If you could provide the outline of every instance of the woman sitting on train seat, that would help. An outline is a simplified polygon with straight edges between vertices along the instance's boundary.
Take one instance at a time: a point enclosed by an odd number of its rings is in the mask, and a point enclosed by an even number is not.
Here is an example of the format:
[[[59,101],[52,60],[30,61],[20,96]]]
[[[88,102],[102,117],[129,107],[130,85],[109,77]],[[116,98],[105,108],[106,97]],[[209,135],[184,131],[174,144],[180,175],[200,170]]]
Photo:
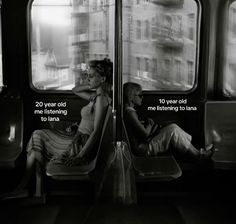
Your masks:
[[[96,149],[100,136],[108,106],[111,102],[111,98],[109,97],[112,85],[112,78],[113,64],[109,59],[95,60],[89,62],[88,81],[88,85],[81,85],[77,86],[72,89],[73,93],[90,102],[81,109],[81,120],[78,126],[78,131],[74,134],[67,134],[59,133],[52,129],[35,130],[30,139],[27,146],[27,158],[26,171],[19,185],[17,186],[16,191],[24,188],[27,184],[31,175],[36,160],[44,167],[46,162],[50,160],[59,160],[67,166],[71,166],[83,164],[93,159],[96,153]],[[92,88],[96,91],[91,91]]]
[[[160,127],[160,125],[155,124],[153,120],[149,118],[145,119],[141,119],[138,115],[136,107],[141,105],[143,96],[142,93],[142,87],[136,83],[129,82],[124,84],[123,88],[124,100],[124,119],[128,134],[132,147],[133,153],[138,156],[155,156],[161,153],[167,152],[171,146],[179,152],[186,153],[190,156],[197,159],[207,159],[211,157],[214,153],[214,149],[213,144],[199,150],[194,147],[191,143],[191,136],[183,130],[176,124],[173,123],[163,127]]]

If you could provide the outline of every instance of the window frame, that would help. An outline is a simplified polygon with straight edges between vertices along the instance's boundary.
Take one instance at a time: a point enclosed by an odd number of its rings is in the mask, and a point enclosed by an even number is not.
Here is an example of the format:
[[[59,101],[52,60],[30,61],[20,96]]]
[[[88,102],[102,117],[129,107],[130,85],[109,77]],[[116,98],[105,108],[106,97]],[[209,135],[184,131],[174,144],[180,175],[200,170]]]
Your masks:
[[[151,90],[143,89],[143,93],[146,94],[150,95],[154,94],[163,95],[161,94],[169,95],[173,94],[180,95],[189,95],[196,91],[197,88],[199,84],[199,74],[200,48],[201,27],[202,21],[201,22],[202,17],[202,4],[201,0],[191,0],[196,3],[197,10],[196,15],[196,47],[195,58],[196,58],[194,70],[192,71],[195,71],[194,82],[192,88],[188,90],[154,90],[156,89]],[[149,37],[149,38],[153,38],[153,34],[152,29],[153,25],[152,21],[150,25],[151,33]],[[137,26],[136,28],[136,33],[135,38],[136,36],[136,41],[141,41],[142,39],[142,32],[141,33],[141,39],[137,39]],[[137,20],[135,21],[139,21],[141,20]],[[141,25],[142,26],[142,23],[141,21]],[[142,27],[141,27],[141,31],[142,29]],[[121,0],[124,1],[126,0]]]
[[[28,73],[29,83],[30,89],[37,93],[48,94],[66,94],[71,93],[72,95],[72,90],[54,89],[48,89],[44,90],[36,88],[33,84],[32,69],[32,31],[33,24],[32,21],[32,8],[34,0],[30,0],[28,3],[27,8],[27,25],[28,49],[29,70]]]
[[[3,65],[4,67],[3,62],[3,44],[2,29],[2,0],[0,0],[0,31],[1,37],[0,35],[1,40],[0,45],[2,54],[1,63],[0,61],[1,65],[1,71],[0,71],[2,74],[1,80],[0,91],[0,95],[5,87],[6,89],[6,85],[3,83],[5,83],[4,78]]]
[[[219,27],[217,28],[220,30],[220,34],[217,41],[218,43],[220,39],[224,41],[224,44],[221,45],[218,50],[219,59],[218,64],[216,61],[216,70],[218,70],[218,72],[215,80],[214,81],[214,86],[216,94],[216,97],[225,101],[235,101],[236,99],[236,95],[234,96],[230,96],[225,94],[224,89],[225,82],[226,72],[227,63],[222,63],[222,61],[227,61],[228,53],[227,49],[228,47],[229,30],[230,22],[230,17],[229,19],[230,13],[230,7],[234,2],[236,5],[236,0],[229,0],[225,2],[224,2],[221,8],[221,12],[220,16],[223,18],[227,18],[225,19],[221,19],[221,22]],[[235,38],[236,40],[236,35]]]
[[[184,91],[178,90],[145,90],[143,91],[149,93],[162,94],[162,93],[169,94],[189,94],[193,92],[194,92],[198,85],[198,80],[199,76],[198,71],[199,73],[199,54],[200,34],[200,26],[202,15],[202,9],[200,0],[193,0],[196,4],[197,8],[196,19],[196,57],[195,55],[196,60],[195,67],[195,71],[194,84],[192,88],[188,90],[182,90]],[[72,93],[72,91],[70,90],[60,90],[50,89],[44,90],[38,89],[33,85],[32,74],[32,53],[31,55],[32,27],[32,25],[33,27],[31,15],[32,17],[32,7],[34,0],[30,0],[28,4],[27,15],[28,15],[27,22],[28,37],[29,49],[29,84],[31,89],[36,92],[43,93]],[[141,35],[141,41],[142,37],[142,25],[141,21],[139,21],[141,26],[139,28]],[[149,31],[149,35],[151,35],[150,30]],[[151,29],[151,25],[149,24],[149,25]],[[114,60],[115,63],[115,57],[113,60]],[[137,27],[136,30],[137,32]]]

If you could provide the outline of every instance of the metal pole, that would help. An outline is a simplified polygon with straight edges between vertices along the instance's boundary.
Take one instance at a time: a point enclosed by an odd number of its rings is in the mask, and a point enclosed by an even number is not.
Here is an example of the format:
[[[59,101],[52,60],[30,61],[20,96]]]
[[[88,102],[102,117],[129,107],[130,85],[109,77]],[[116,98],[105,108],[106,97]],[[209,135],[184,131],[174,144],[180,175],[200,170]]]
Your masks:
[[[113,95],[113,120],[115,141],[121,141],[122,139],[122,124],[121,120],[122,116],[122,53],[123,55],[122,48],[122,0],[115,0],[115,27],[114,48],[115,46],[114,53],[114,64]]]

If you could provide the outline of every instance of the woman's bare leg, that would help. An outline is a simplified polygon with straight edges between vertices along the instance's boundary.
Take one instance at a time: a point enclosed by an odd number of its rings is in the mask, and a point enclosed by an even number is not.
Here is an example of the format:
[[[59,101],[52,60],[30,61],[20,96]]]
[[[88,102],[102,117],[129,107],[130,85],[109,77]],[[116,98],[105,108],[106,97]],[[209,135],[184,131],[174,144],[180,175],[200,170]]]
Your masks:
[[[36,154],[38,153],[32,150],[29,154],[28,152],[26,163],[26,166],[24,174],[20,182],[17,186],[14,191],[17,191],[22,190],[26,187],[29,182],[33,172],[35,168],[36,159],[37,161],[38,159],[41,165],[42,163],[42,162],[40,157],[42,156]]]
[[[213,155],[214,151],[214,148],[212,144],[208,146],[205,148],[201,148],[200,150],[194,147],[191,143],[191,136],[182,129],[177,125],[176,124],[172,124],[168,126],[167,126],[165,130],[166,136],[170,136],[170,140],[169,143],[173,145],[175,149],[183,153],[188,153],[189,155],[190,156],[197,159],[205,159],[209,158]]]
[[[194,157],[195,158],[199,158],[200,154],[200,151],[197,149],[191,144],[190,144],[188,152],[190,156]]]
[[[211,157],[214,153],[214,148],[213,144],[210,145],[205,148],[201,148],[200,150],[197,149],[191,144],[189,148],[188,152],[190,155],[191,156],[198,159],[207,159]]]

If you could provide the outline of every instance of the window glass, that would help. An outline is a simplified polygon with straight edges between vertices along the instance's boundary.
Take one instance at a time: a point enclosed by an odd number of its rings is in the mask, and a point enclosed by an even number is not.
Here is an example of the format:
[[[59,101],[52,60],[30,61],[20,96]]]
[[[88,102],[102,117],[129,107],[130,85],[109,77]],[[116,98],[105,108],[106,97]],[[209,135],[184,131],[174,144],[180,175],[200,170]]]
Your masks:
[[[3,79],[2,64],[2,36],[1,21],[1,0],[0,1],[0,93],[1,91],[1,87],[3,87]]]
[[[45,90],[69,90],[74,87],[77,82],[81,83],[86,80],[86,64],[89,60],[98,59],[102,59],[108,57],[113,61],[114,18],[114,0],[107,1],[99,0],[34,0],[32,4],[31,15],[32,24],[31,43],[31,53],[32,83],[36,89]]]
[[[198,25],[199,23],[198,18],[199,11],[197,3],[193,0],[152,0],[129,1],[123,0],[123,33],[125,34],[123,38],[123,82],[129,81],[138,83],[142,85],[143,89],[148,90],[177,91],[186,91],[192,89],[194,86],[196,78],[197,63]]]
[[[230,5],[229,10],[229,20],[228,33],[226,55],[223,77],[223,94],[229,97],[236,97],[236,2],[234,2]]]

